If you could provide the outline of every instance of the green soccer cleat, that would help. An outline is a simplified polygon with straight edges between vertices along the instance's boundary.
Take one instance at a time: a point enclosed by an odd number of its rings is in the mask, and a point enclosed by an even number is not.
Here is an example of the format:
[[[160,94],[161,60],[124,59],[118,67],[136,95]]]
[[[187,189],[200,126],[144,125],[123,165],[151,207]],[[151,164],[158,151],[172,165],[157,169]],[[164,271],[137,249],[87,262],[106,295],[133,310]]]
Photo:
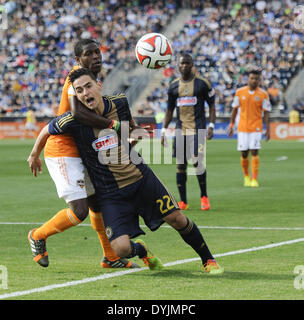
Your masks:
[[[250,187],[251,185],[251,181],[249,176],[244,176],[244,187]]]
[[[259,187],[258,181],[256,179],[252,179],[251,182],[251,187]]]
[[[138,239],[134,241],[136,242],[134,243],[140,243],[145,249],[147,253],[147,254],[145,257],[141,258],[146,266],[150,268],[148,269],[155,271],[153,270],[159,271],[164,269],[164,267],[160,259],[154,255],[152,253],[148,248],[143,240],[139,239]]]
[[[219,265],[214,259],[209,259],[202,267],[202,271],[207,273],[211,275],[215,275],[222,274],[224,272],[224,268]]]

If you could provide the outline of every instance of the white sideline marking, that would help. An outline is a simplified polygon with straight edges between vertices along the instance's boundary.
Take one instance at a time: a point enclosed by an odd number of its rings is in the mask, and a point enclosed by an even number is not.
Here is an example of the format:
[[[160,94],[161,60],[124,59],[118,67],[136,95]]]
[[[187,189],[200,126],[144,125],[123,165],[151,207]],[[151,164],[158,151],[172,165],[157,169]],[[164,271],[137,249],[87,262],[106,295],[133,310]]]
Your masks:
[[[27,295],[34,293],[44,292],[59,288],[74,286],[105,279],[122,276],[126,274],[143,271],[149,269],[146,267],[138,269],[133,269],[111,273],[105,274],[98,276],[89,278],[85,278],[80,280],[71,281],[59,284],[55,284],[22,291],[18,291],[6,294],[0,295],[0,300],[3,299]],[[304,238],[297,238],[299,239],[290,240],[271,244],[257,247],[254,247],[246,249],[242,249],[214,255],[214,257],[222,257],[226,256],[239,254],[256,251],[292,244],[304,241]],[[195,258],[180,260],[163,264],[167,267],[176,265],[195,261],[200,260],[200,257]]]
[[[244,230],[282,230],[299,231],[303,231],[304,227],[252,227],[232,226],[198,226],[199,229],[223,229]],[[44,223],[40,222],[0,222],[0,225],[41,225]],[[82,223],[78,225],[76,226],[78,227],[91,227],[91,224],[88,224]],[[172,228],[171,226],[167,225],[162,225],[161,228]],[[146,228],[144,224],[139,227]]]

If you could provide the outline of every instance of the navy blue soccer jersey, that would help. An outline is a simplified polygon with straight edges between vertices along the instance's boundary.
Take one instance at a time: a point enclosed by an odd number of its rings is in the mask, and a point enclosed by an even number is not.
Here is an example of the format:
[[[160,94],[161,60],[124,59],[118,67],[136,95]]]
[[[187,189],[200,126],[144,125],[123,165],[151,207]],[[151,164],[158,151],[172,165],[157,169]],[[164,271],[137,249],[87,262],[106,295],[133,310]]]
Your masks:
[[[168,92],[168,108],[173,112],[176,107],[177,120],[176,127],[178,129],[182,129],[184,135],[187,129],[196,130],[206,128],[205,107],[205,101],[210,105],[214,104],[215,98],[214,91],[209,81],[208,80],[196,75],[191,81],[184,81],[180,78],[173,80],[170,84]]]
[[[72,135],[76,143],[81,158],[87,169],[92,182],[99,195],[118,190],[140,180],[147,169],[147,165],[143,163],[135,164],[130,161],[130,152],[134,155],[134,151],[127,142],[122,142],[114,130],[108,129],[100,130],[94,129],[79,122],[73,118],[71,112],[67,112],[62,115],[52,120],[49,124],[49,133],[53,135],[68,133]],[[113,120],[126,121],[131,121],[131,114],[126,96],[121,94],[114,96],[104,96],[103,99],[105,107],[102,116]],[[139,160],[141,157],[137,154]]]

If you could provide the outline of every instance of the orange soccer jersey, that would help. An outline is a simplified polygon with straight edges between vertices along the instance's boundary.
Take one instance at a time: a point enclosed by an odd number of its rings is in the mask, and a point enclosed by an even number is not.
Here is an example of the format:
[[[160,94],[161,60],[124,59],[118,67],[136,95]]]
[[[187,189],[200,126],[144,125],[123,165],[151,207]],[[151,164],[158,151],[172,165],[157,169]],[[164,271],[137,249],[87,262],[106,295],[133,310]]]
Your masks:
[[[76,145],[72,136],[66,134],[62,135],[53,135],[48,138],[45,148],[44,155],[46,157],[79,157],[79,154]],[[65,81],[63,88],[59,107],[57,115],[58,116],[70,110],[69,98],[68,91],[71,85],[70,81],[68,76]],[[75,65],[72,69],[72,71],[81,67]]]
[[[271,111],[271,107],[268,96],[267,92],[260,88],[258,88],[252,92],[250,91],[248,85],[237,90],[234,98],[233,105],[234,108],[240,108],[240,115],[238,127],[238,131],[243,132],[262,132],[263,128],[263,111]]]

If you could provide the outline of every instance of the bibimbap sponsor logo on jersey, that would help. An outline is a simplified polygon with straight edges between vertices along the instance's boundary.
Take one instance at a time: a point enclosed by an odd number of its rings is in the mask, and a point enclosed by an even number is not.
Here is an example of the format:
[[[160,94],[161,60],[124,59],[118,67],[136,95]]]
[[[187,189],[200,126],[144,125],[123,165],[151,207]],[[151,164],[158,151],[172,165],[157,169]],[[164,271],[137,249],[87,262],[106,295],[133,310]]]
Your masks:
[[[197,97],[195,96],[188,96],[184,97],[181,97],[177,99],[177,105],[178,107],[185,106],[193,106],[197,104]]]
[[[118,138],[116,134],[111,134],[104,136],[100,137],[94,141],[93,140],[92,146],[95,151],[102,151],[114,148],[118,146]]]

